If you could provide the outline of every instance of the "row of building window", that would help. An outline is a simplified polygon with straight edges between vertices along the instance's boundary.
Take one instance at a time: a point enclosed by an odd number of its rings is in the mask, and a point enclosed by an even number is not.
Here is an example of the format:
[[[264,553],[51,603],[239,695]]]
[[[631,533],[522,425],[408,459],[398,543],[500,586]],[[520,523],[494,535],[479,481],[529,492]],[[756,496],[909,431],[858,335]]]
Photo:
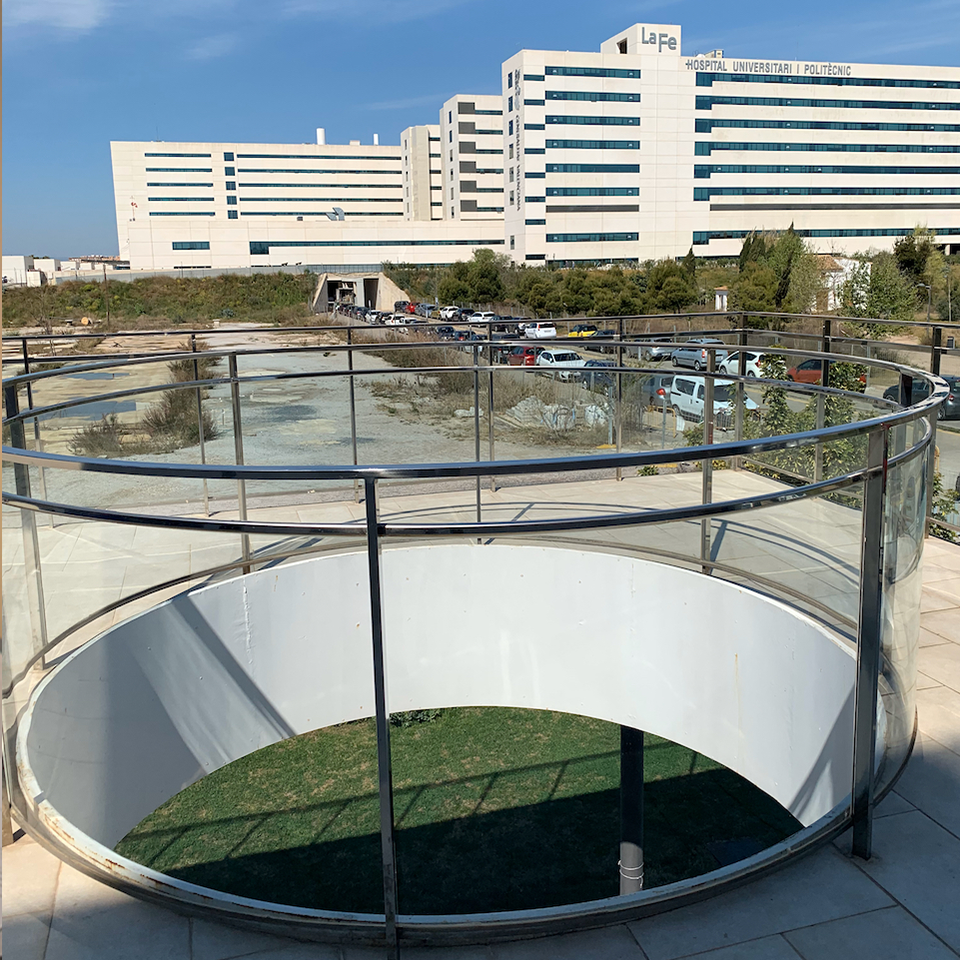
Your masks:
[[[721,150],[746,151],[844,152],[859,153],[960,153],[960,145],[890,144],[861,144],[766,142],[699,142],[695,142],[695,155],[709,156],[712,152]]]
[[[211,158],[211,153],[177,153],[155,152],[145,152],[143,157],[150,158]]]
[[[546,219],[525,219],[525,225],[530,226],[542,225],[546,225]]]
[[[960,110],[960,102],[920,102],[869,100],[796,99],[769,97],[749,97],[723,96],[717,97],[697,96],[695,102],[695,110],[710,110],[714,106],[740,105],[782,107],[798,107],[820,109],[861,109],[924,110]]]
[[[272,203],[294,202],[298,203],[309,202],[350,202],[397,203],[402,202],[402,197],[380,197],[370,198],[348,197],[317,197],[313,196],[305,197],[248,197],[240,197],[241,202],[250,203],[259,203],[263,202]],[[228,202],[233,198],[227,198]]]
[[[805,187],[724,187],[694,188],[694,200],[708,200],[714,196],[927,196],[960,195],[960,187],[841,187],[837,186],[821,187]]]
[[[549,139],[544,143],[547,149],[580,149],[603,150],[611,149],[628,150],[640,150],[640,141],[626,140],[615,140],[611,141],[595,140],[557,140]]]
[[[712,86],[714,82],[738,82],[846,86],[856,86],[902,88],[945,89],[960,89],[960,82],[945,80],[917,80],[890,78],[863,78],[824,76],[780,75],[697,72],[695,83],[699,86]]]
[[[873,237],[891,237],[906,236],[914,233],[914,228],[844,228],[840,229],[799,229],[795,231],[799,236],[807,238]],[[712,240],[727,239],[742,239],[751,234],[752,230],[741,230],[737,231],[693,231],[693,245],[706,245]],[[953,228],[933,228],[932,232],[937,236],[953,236],[960,235],[960,227]]]
[[[209,241],[175,241],[171,244],[174,251],[191,250],[210,250],[210,245]]]
[[[504,240],[363,240],[327,241],[249,241],[250,255],[269,255],[270,248],[327,247],[357,247],[452,246],[487,246],[504,245]]]
[[[402,190],[403,186],[399,183],[311,183],[247,182],[239,182],[239,188],[268,188],[272,189],[281,188],[308,189],[371,189]]]
[[[880,132],[960,132],[960,125],[948,124],[896,123],[885,123],[830,121],[778,120],[756,119],[728,119],[696,118],[695,129],[699,133],[711,133],[714,129],[723,128],[811,129],[822,130],[846,130]]]
[[[571,125],[625,126],[640,126],[640,118],[635,116],[613,116],[609,117],[595,116],[549,115],[545,117],[545,124]]]
[[[196,211],[192,212],[188,211],[151,211],[149,215],[152,217],[157,216],[215,216],[215,211]]]
[[[190,183],[170,182],[148,182],[145,186],[153,188],[173,188],[192,187],[211,188],[215,185],[211,182],[194,182]]]
[[[546,164],[546,173],[640,173],[639,164]]]
[[[402,175],[402,170],[386,169],[381,170],[351,169],[304,169],[300,168],[284,169],[249,168],[239,168],[239,173],[272,174],[297,174],[330,175],[344,174],[355,175],[363,174],[386,175]]]
[[[193,173],[211,173],[213,172],[212,168],[149,168],[145,168],[147,172],[162,172],[166,173],[170,172],[177,173],[182,173],[186,172]]]
[[[621,232],[617,233],[580,233],[546,234],[546,243],[596,242],[627,242],[636,241],[640,238],[638,233]]]
[[[843,174],[930,175],[948,175],[960,173],[960,166],[952,167],[912,167],[853,165],[826,166],[803,165],[753,165],[741,164],[721,165],[694,165],[694,179],[708,178],[713,174]]]
[[[546,76],[577,76],[611,78],[632,79],[640,79],[641,73],[639,69],[626,69],[591,67],[569,66],[546,66],[544,70]]]
[[[638,93],[621,93],[590,91],[546,91],[545,96],[546,100],[600,102],[640,102],[642,96]],[[543,105],[543,101],[537,101],[538,105]]]
[[[545,130],[545,124],[528,123],[524,123],[524,130]]]
[[[304,217],[302,216],[325,217],[329,211],[325,210],[285,211],[261,211],[243,210],[243,217],[259,216]],[[380,217],[402,217],[404,212],[345,211],[345,216],[353,216],[365,218]],[[236,212],[228,211],[228,215]]]
[[[572,196],[639,196],[639,188],[633,187],[555,187],[546,189],[546,195],[551,197]]]
[[[401,161],[401,156],[367,155],[308,155],[286,154],[238,154],[238,159],[291,159],[311,161],[344,160],[355,161],[359,160],[392,161]]]

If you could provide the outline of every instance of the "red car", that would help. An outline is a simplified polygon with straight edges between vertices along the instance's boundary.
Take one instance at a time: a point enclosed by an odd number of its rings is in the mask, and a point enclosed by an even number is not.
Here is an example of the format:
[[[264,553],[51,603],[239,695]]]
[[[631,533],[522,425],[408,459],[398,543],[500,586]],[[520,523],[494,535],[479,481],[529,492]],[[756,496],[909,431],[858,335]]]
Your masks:
[[[798,382],[813,384],[819,384],[821,379],[821,361],[812,359],[801,362],[787,371],[787,379]]]
[[[812,384],[820,384],[822,371],[820,360],[810,359],[802,362],[791,368],[787,372],[787,379],[797,382]],[[866,384],[866,375],[861,373],[859,380],[861,384]]]
[[[526,366],[534,366],[538,355],[542,352],[543,348],[534,346],[515,346],[507,356],[507,365]]]

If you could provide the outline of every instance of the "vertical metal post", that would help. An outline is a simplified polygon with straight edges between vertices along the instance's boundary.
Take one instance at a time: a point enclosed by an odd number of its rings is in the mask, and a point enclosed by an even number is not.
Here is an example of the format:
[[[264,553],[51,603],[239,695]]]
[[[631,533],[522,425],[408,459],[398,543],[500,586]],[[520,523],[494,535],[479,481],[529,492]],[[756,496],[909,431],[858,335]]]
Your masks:
[[[6,762],[6,756],[4,755],[3,760],[2,783],[2,844],[4,847],[13,843],[13,836],[10,804],[7,791]]]
[[[234,432],[235,451],[236,465],[244,465],[241,411],[237,360],[236,353],[231,353],[228,358],[229,375],[231,386],[231,397]],[[238,481],[238,514],[241,521],[247,521],[247,509],[245,481],[242,477]],[[242,558],[249,561],[251,555],[249,534],[241,534]],[[250,566],[243,566],[244,573],[250,573]]]
[[[712,444],[714,440],[714,376],[716,368],[716,350],[711,348],[707,352],[707,367],[704,388],[703,444]],[[712,521],[704,517],[701,521],[701,554],[702,572],[706,574],[710,572]],[[702,503],[705,505],[712,502],[712,460],[708,457],[701,462],[702,478]]]
[[[825,412],[826,396],[822,391],[818,391],[816,399],[816,430],[822,430],[825,425]],[[814,482],[819,482],[823,477],[823,443],[819,440],[815,446]],[[823,320],[820,345],[821,353],[830,353],[831,320],[827,318]],[[821,376],[820,381],[821,387],[827,387],[829,383],[829,375],[830,361],[825,358],[821,358]]]
[[[616,451],[619,455],[622,451],[622,430],[623,426],[622,405],[623,396],[622,381],[622,372],[618,370],[616,378],[616,394],[614,410],[615,416],[616,440]],[[618,332],[617,367],[622,369],[624,356],[623,344],[624,334],[624,321],[621,316],[618,323]],[[622,468],[618,466],[616,470],[616,477],[618,481],[623,480],[623,473]]]
[[[202,411],[202,391],[199,385],[196,389],[196,401],[198,424],[198,433],[201,463],[206,465],[204,431]],[[208,480],[204,477],[202,481],[204,510],[206,516],[210,516],[208,485]],[[193,365],[194,381],[200,380],[198,359],[193,359]],[[190,334],[191,352],[196,353],[197,347],[195,334]]]
[[[45,470],[42,466],[37,468],[37,476],[41,499],[47,500],[45,481]],[[30,370],[29,354],[26,337],[21,338],[24,371],[24,375],[29,374]],[[40,435],[39,418],[33,417],[33,429],[35,444],[35,450],[42,453],[42,445]],[[29,410],[33,408],[32,383],[27,380],[26,389],[27,406]],[[47,519],[50,526],[54,526],[54,515],[50,514]]]
[[[394,828],[394,816],[389,719],[387,707],[382,607],[381,572],[376,483],[375,479],[365,479],[366,526],[370,597],[378,770],[378,777],[386,949],[388,960],[399,960],[399,948],[397,922],[398,904],[398,885]]]
[[[45,648],[48,642],[48,638],[42,577],[41,556],[34,512],[30,510],[20,510],[20,516],[24,549],[24,564],[34,648],[38,650]],[[6,411],[11,433],[11,447],[26,452],[25,433],[22,421],[19,417],[19,404],[16,386],[10,383],[3,388]],[[17,496],[31,497],[29,467],[18,462],[13,466]]]
[[[872,472],[865,482],[863,510],[859,618],[857,645],[857,668],[854,709],[854,752],[852,794],[853,802],[853,853],[864,860],[871,857],[875,773],[878,693],[881,652],[883,579],[883,533],[887,470],[888,440],[887,428],[883,427],[869,435],[868,464]]]
[[[644,731],[621,725],[620,730],[620,826],[619,893],[623,895],[643,890],[644,864]]]
[[[738,338],[739,353],[738,360],[738,374],[739,378],[736,385],[735,414],[735,439],[740,442],[743,438],[745,402],[745,387],[743,379],[746,375],[748,337],[746,328],[741,328]],[[734,469],[739,470],[741,466],[741,457],[735,457],[732,465]]]
[[[913,379],[908,373],[901,373],[899,387],[899,401],[900,405],[906,407],[912,405],[912,389]]]
[[[932,328],[931,347],[930,368],[932,373],[939,376],[941,363],[941,353],[942,327],[936,326]]]
[[[937,417],[930,417],[931,433],[927,473],[927,490],[932,492],[936,469]],[[932,333],[931,358],[931,372],[939,376],[941,363],[941,349],[942,327],[934,327]],[[925,536],[929,536],[931,529],[930,519],[933,513],[933,496],[927,495],[927,522],[925,526]]]
[[[488,457],[491,463],[495,461],[494,393],[493,347],[491,342],[488,354],[489,367],[488,374],[488,389],[487,408],[488,430]],[[495,492],[497,488],[495,475],[491,474],[489,479],[491,492]]]
[[[352,344],[352,328],[347,327],[347,351],[348,369],[351,373],[348,378],[352,454],[354,466],[358,465],[358,447],[356,421],[355,392],[355,384],[352,372],[354,368]],[[360,503],[359,480],[353,480],[355,502]]]
[[[474,382],[474,402],[475,454],[475,461],[480,463],[481,457],[479,390],[479,354],[478,347],[474,343],[473,350]],[[476,513],[477,523],[481,522],[482,509],[481,504],[481,488],[482,480],[479,474],[476,478]]]

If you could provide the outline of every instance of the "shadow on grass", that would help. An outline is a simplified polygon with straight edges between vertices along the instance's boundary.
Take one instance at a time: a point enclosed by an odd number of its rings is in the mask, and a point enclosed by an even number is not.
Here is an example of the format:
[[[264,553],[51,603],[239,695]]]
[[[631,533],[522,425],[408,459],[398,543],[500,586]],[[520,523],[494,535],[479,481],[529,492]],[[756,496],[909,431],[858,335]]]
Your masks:
[[[462,913],[542,907],[617,895],[619,790],[607,790],[397,830],[397,845],[400,879],[400,908],[403,913]],[[645,843],[647,887],[660,885],[707,872],[718,865],[708,846],[717,842],[746,839],[768,846],[799,830],[799,823],[772,799],[728,769],[716,769],[646,783]],[[321,909],[382,913],[379,834],[369,834],[260,853],[238,855],[169,870],[171,875],[190,882],[247,897]]]

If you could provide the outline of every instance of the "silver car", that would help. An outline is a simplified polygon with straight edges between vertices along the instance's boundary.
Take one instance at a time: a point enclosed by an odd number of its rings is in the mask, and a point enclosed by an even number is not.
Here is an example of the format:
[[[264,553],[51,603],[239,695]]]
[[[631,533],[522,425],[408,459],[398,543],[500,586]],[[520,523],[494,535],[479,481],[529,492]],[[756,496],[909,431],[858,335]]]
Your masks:
[[[711,338],[696,338],[688,341],[682,346],[673,350],[671,357],[673,366],[688,366],[698,371],[706,369],[708,361],[708,350],[714,348],[716,357],[716,364],[721,364],[729,355],[722,340]]]

